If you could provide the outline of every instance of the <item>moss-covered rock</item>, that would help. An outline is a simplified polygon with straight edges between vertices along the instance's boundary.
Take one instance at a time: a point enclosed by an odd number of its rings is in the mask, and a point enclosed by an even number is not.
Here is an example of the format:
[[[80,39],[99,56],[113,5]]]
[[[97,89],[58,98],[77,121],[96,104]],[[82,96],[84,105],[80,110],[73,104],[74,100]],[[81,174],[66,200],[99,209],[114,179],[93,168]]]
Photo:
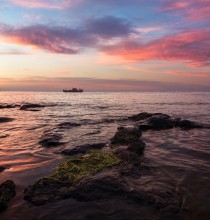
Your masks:
[[[68,180],[69,182],[73,182],[79,180],[84,177],[90,175],[92,175],[105,169],[110,168],[120,163],[120,160],[111,152],[94,151],[90,151],[88,156],[88,157],[71,159],[64,163],[60,165],[58,169],[51,177],[52,178],[63,180]]]
[[[25,199],[31,202],[36,205],[42,205],[47,202],[63,198],[68,198],[71,194],[71,186],[83,178],[89,176],[91,176],[103,170],[112,168],[114,166],[119,165],[121,161],[113,152],[91,151],[83,158],[74,158],[67,161],[61,164],[58,168],[55,173],[48,177],[43,178],[39,180],[33,185],[26,188],[24,193],[25,195]]]

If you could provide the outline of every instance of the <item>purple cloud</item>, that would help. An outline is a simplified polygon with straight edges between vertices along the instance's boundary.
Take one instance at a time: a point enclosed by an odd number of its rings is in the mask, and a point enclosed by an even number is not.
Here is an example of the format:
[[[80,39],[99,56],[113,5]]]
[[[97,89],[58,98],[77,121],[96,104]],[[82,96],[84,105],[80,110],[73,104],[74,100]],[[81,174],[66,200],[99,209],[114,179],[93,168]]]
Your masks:
[[[55,53],[72,54],[78,53],[82,48],[87,47],[91,47],[96,48],[100,44],[103,39],[110,40],[116,37],[124,37],[135,31],[133,31],[130,24],[126,21],[122,19],[109,16],[105,17],[96,19],[90,19],[85,22],[85,26],[80,28],[74,29],[67,27],[53,27],[41,25],[36,25],[18,28],[5,27],[7,26],[1,24],[0,31],[4,40],[14,43],[23,45],[27,45],[31,46],[51,52]]]

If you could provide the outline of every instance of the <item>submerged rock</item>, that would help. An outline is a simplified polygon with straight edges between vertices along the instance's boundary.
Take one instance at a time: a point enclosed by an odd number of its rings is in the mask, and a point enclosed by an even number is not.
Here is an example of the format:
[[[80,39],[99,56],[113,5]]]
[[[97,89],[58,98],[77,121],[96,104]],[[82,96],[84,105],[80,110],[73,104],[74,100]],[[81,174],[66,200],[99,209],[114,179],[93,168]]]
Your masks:
[[[179,118],[178,118],[174,120],[174,124],[176,128],[177,127],[188,130],[189,129],[200,128],[204,128],[209,129],[210,127],[210,125],[202,124],[203,123],[194,122],[192,121]]]
[[[48,133],[49,134],[45,134],[40,138],[43,139],[39,141],[39,144],[44,147],[56,147],[62,145],[64,145],[62,144],[64,143],[59,141],[63,138],[62,137],[60,134]]]
[[[33,104],[29,103],[27,104],[23,104],[20,108],[20,110],[29,110],[34,111],[31,109],[38,108],[42,108],[46,106],[39,104]]]
[[[65,123],[61,123],[57,126],[62,129],[70,129],[74,127],[78,127],[82,125],[81,124],[69,122],[63,122]]]
[[[88,144],[77,146],[71,149],[65,149],[61,151],[62,154],[72,156],[78,154],[83,154],[87,152],[88,151],[93,150],[100,149],[104,147],[105,147],[106,143],[97,143],[95,144]]]
[[[10,202],[10,200],[14,197],[16,193],[15,188],[16,188],[15,184],[12,180],[8,180],[4,182],[0,185],[0,211],[4,211],[8,206],[8,202]]]
[[[12,105],[8,104],[6,105],[0,105],[0,109],[8,109],[15,108],[19,105]]]
[[[0,117],[0,123],[10,122],[14,120],[13,118],[5,117]]]
[[[141,140],[136,141],[138,142],[134,142],[129,145],[127,149],[128,150],[137,154],[142,154],[143,153],[146,146],[146,144]]]
[[[0,166],[0,172],[3,172],[6,168],[7,167]]]

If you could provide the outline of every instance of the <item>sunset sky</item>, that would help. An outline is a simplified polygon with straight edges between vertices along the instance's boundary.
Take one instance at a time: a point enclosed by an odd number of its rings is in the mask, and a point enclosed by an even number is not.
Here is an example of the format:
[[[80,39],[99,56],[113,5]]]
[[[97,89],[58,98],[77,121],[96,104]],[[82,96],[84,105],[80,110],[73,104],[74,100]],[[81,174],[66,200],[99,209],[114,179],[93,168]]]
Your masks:
[[[59,91],[64,88],[81,87],[88,91],[210,91],[210,0],[204,0],[71,0],[0,0],[0,90]]]

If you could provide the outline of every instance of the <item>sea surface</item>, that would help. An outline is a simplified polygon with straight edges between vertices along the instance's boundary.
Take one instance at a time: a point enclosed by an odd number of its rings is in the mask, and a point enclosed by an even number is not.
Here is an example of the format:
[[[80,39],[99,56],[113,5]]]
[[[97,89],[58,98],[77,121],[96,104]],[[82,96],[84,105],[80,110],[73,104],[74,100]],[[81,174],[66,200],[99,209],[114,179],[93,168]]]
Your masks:
[[[58,164],[65,160],[65,156],[58,153],[63,148],[72,148],[79,145],[92,143],[109,142],[110,138],[115,134],[117,127],[129,124],[124,119],[131,115],[143,112],[159,112],[168,114],[173,117],[180,117],[191,120],[210,124],[210,93],[197,92],[187,93],[180,92],[174,93],[156,93],[152,92],[142,93],[132,92],[128,93],[124,92],[120,93],[102,92],[95,93],[87,92],[81,93],[43,92],[0,92],[0,105],[7,104],[12,104],[21,105],[25,103],[34,103],[47,105],[39,111],[21,111],[19,107],[8,109],[0,109],[0,117],[9,117],[15,120],[5,123],[0,123],[0,165],[8,167],[5,171],[0,173],[0,183],[8,179],[12,179],[17,184],[17,195],[10,204],[9,209],[0,215],[0,219],[81,219],[71,211],[79,208],[88,213],[88,208],[83,204],[78,204],[73,201],[64,201],[50,205],[48,208],[44,207],[33,207],[23,200],[23,191],[25,187],[33,183],[41,177],[51,174]],[[144,155],[150,161],[151,165],[159,171],[156,177],[152,176],[147,178],[147,182],[151,181],[155,178],[159,178],[163,181],[172,183],[182,198],[182,215],[183,219],[192,220],[205,220],[210,219],[210,130],[204,129],[180,130],[182,129],[172,129],[161,131],[152,131],[144,132],[142,138],[147,146]],[[51,132],[61,134],[63,138],[64,145],[56,148],[45,148],[40,146],[39,142],[42,135]],[[82,126],[71,128],[73,129],[62,129],[57,126],[63,122],[67,122],[80,123]],[[100,210],[103,208],[98,206],[94,210]]]

